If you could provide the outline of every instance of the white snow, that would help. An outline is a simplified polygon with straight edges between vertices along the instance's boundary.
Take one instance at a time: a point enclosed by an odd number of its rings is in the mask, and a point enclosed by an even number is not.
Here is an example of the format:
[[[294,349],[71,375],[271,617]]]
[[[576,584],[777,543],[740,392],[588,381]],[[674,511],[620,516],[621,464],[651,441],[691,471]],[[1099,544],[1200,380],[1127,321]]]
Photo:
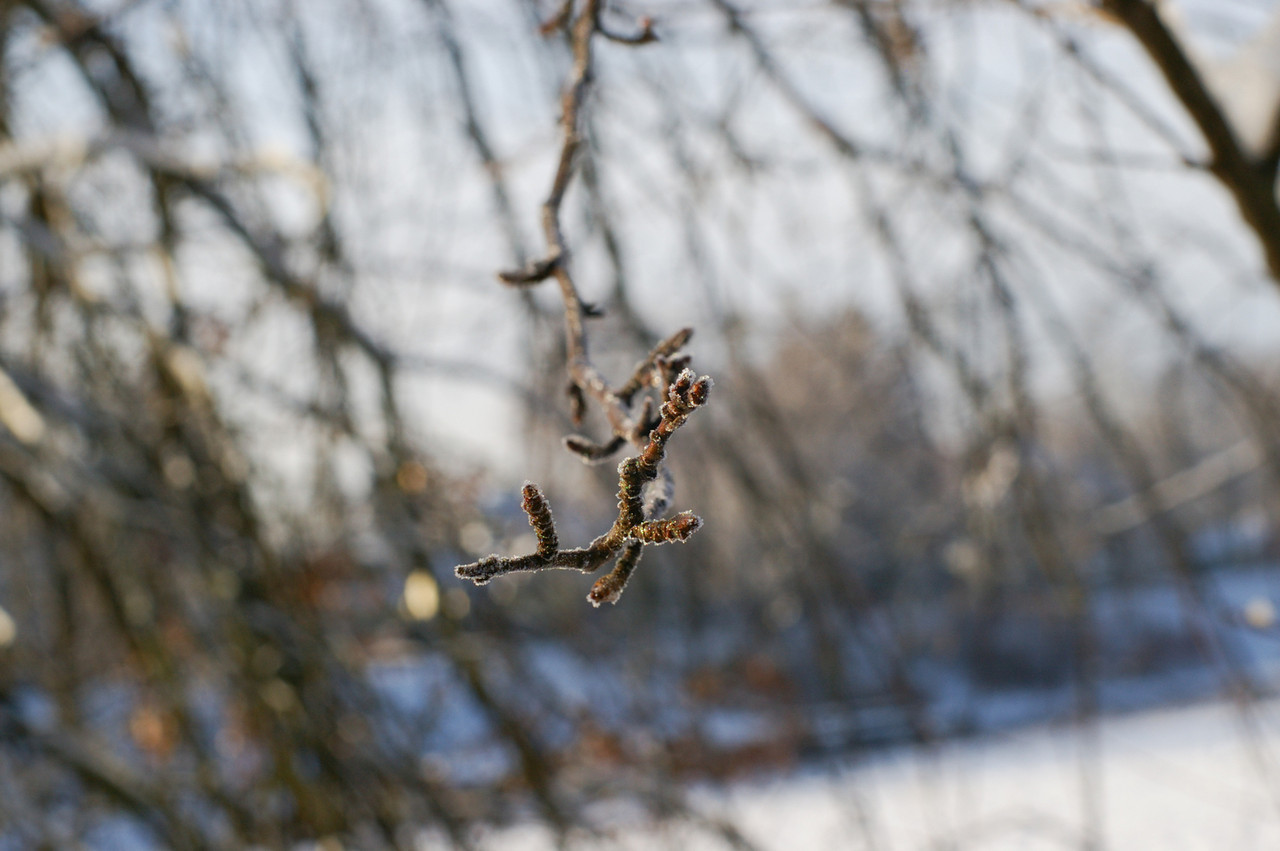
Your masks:
[[[763,849],[980,849],[984,851],[1083,848],[1259,851],[1280,848],[1280,776],[1274,756],[1280,743],[1280,701],[1254,704],[1245,712],[1228,702],[1162,710],[1102,720],[1088,727],[1040,728],[926,749],[900,750],[842,764],[808,768],[793,775],[693,790],[692,801],[703,814],[731,822],[750,842]],[[644,825],[632,810],[601,810],[595,819],[599,835],[571,837],[571,848],[695,849],[727,847],[705,827]],[[482,847],[511,851],[555,847],[550,834],[542,828],[524,826],[493,831],[482,838]]]

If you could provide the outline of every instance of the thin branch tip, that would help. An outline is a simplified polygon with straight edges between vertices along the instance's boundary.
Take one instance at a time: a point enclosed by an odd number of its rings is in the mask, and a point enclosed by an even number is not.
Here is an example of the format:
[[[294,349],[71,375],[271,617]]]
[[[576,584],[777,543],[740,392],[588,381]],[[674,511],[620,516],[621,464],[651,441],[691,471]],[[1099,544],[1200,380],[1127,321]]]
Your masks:
[[[562,262],[562,255],[557,252],[547,257],[532,261],[519,269],[498,271],[497,278],[504,284],[515,287],[523,287],[535,285],[550,278],[555,275]]]
[[[626,437],[616,434],[608,443],[598,444],[581,435],[568,435],[561,440],[567,450],[578,456],[583,463],[589,465],[595,465],[603,462],[623,447],[627,441]]]
[[[636,20],[637,33],[631,34],[623,34],[600,26],[599,31],[605,38],[618,43],[636,46],[657,42],[659,38],[654,28],[654,20],[649,16],[642,16]]]

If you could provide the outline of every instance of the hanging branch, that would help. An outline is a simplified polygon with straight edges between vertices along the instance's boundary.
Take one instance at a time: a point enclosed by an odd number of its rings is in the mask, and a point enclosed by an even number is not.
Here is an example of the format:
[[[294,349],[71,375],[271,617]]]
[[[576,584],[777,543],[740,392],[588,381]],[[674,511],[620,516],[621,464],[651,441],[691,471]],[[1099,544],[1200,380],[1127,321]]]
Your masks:
[[[693,333],[685,327],[658,344],[635,368],[627,381],[619,388],[612,388],[589,359],[584,320],[600,312],[582,300],[567,261],[569,251],[562,231],[561,208],[582,142],[582,106],[592,80],[593,36],[633,46],[657,40],[651,19],[639,18],[634,35],[624,35],[602,25],[603,0],[585,0],[576,15],[570,0],[542,28],[544,34],[565,30],[572,46],[573,63],[562,101],[563,142],[552,185],[541,211],[547,253],[517,269],[498,273],[499,281],[522,289],[555,278],[564,303],[570,413],[575,424],[581,423],[589,400],[600,406],[612,431],[610,438],[600,443],[578,434],[564,439],[564,446],[586,463],[600,463],[631,443],[641,451],[619,464],[618,516],[609,530],[584,547],[560,550],[550,506],[539,488],[531,483],[524,485],[522,505],[539,542],[534,553],[508,558],[494,555],[454,569],[457,576],[482,584],[509,572],[561,568],[593,572],[617,554],[614,570],[596,582],[587,598],[595,605],[616,602],[639,561],[644,546],[687,540],[703,521],[688,510],[664,519],[671,483],[662,465],[667,441],[695,409],[706,403],[712,382],[708,376],[697,377],[681,350]],[[648,391],[656,391],[662,404],[656,418]]]

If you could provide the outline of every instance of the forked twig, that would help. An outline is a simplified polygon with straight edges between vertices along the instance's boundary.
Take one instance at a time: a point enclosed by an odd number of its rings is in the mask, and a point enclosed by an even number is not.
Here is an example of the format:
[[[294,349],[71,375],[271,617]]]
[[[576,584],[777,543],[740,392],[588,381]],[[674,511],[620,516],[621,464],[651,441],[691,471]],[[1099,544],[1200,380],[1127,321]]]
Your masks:
[[[642,494],[645,486],[658,478],[667,442],[693,411],[706,403],[713,382],[706,376],[698,377],[686,368],[669,387],[657,426],[650,431],[645,446],[639,454],[626,458],[619,466],[618,515],[610,529],[583,548],[560,549],[550,506],[538,487],[532,483],[524,485],[522,506],[538,539],[534,553],[516,557],[491,556],[456,568],[456,575],[482,585],[497,576],[512,572],[559,568],[593,572],[618,551],[623,551],[613,571],[595,583],[589,596],[591,603],[616,602],[639,559],[643,545],[685,541],[701,526],[701,519],[688,510],[666,519],[647,519]]]

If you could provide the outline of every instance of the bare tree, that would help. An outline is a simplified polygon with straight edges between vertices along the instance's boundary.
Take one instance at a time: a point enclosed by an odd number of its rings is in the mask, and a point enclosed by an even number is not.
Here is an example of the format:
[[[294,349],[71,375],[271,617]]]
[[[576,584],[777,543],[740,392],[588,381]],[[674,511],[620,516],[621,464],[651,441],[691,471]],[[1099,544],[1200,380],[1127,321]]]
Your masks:
[[[1176,589],[1180,639],[1238,703],[1244,743],[1264,779],[1274,772],[1252,715],[1264,678],[1237,649],[1244,614],[1220,592],[1218,569],[1274,548],[1280,472],[1275,358],[1280,93],[1268,82],[1275,9],[1204,4],[729,0],[233,4],[24,0],[0,5],[0,554],[0,838],[35,847],[64,847],[121,828],[168,847],[287,847],[332,836],[359,847],[475,846],[478,826],[533,815],[558,845],[608,836],[595,802],[620,797],[741,848],[752,838],[682,801],[678,783],[891,740],[929,748],[982,720],[948,714],[933,672],[944,666],[979,692],[1015,684],[1068,685],[1085,729],[1107,705],[1101,683],[1181,643],[1116,634],[1113,588],[1154,585]],[[592,586],[591,602],[616,602],[646,546],[663,542],[621,606],[596,614],[546,568],[613,569]],[[1105,807],[1084,753],[1078,792],[1083,842],[1105,844]],[[723,742],[707,731],[724,708],[762,718],[760,740]],[[683,352],[694,326],[717,392]],[[1251,112],[1223,81],[1249,69]],[[518,472],[483,465],[515,456]],[[1225,556],[1205,542],[1239,541]]]

